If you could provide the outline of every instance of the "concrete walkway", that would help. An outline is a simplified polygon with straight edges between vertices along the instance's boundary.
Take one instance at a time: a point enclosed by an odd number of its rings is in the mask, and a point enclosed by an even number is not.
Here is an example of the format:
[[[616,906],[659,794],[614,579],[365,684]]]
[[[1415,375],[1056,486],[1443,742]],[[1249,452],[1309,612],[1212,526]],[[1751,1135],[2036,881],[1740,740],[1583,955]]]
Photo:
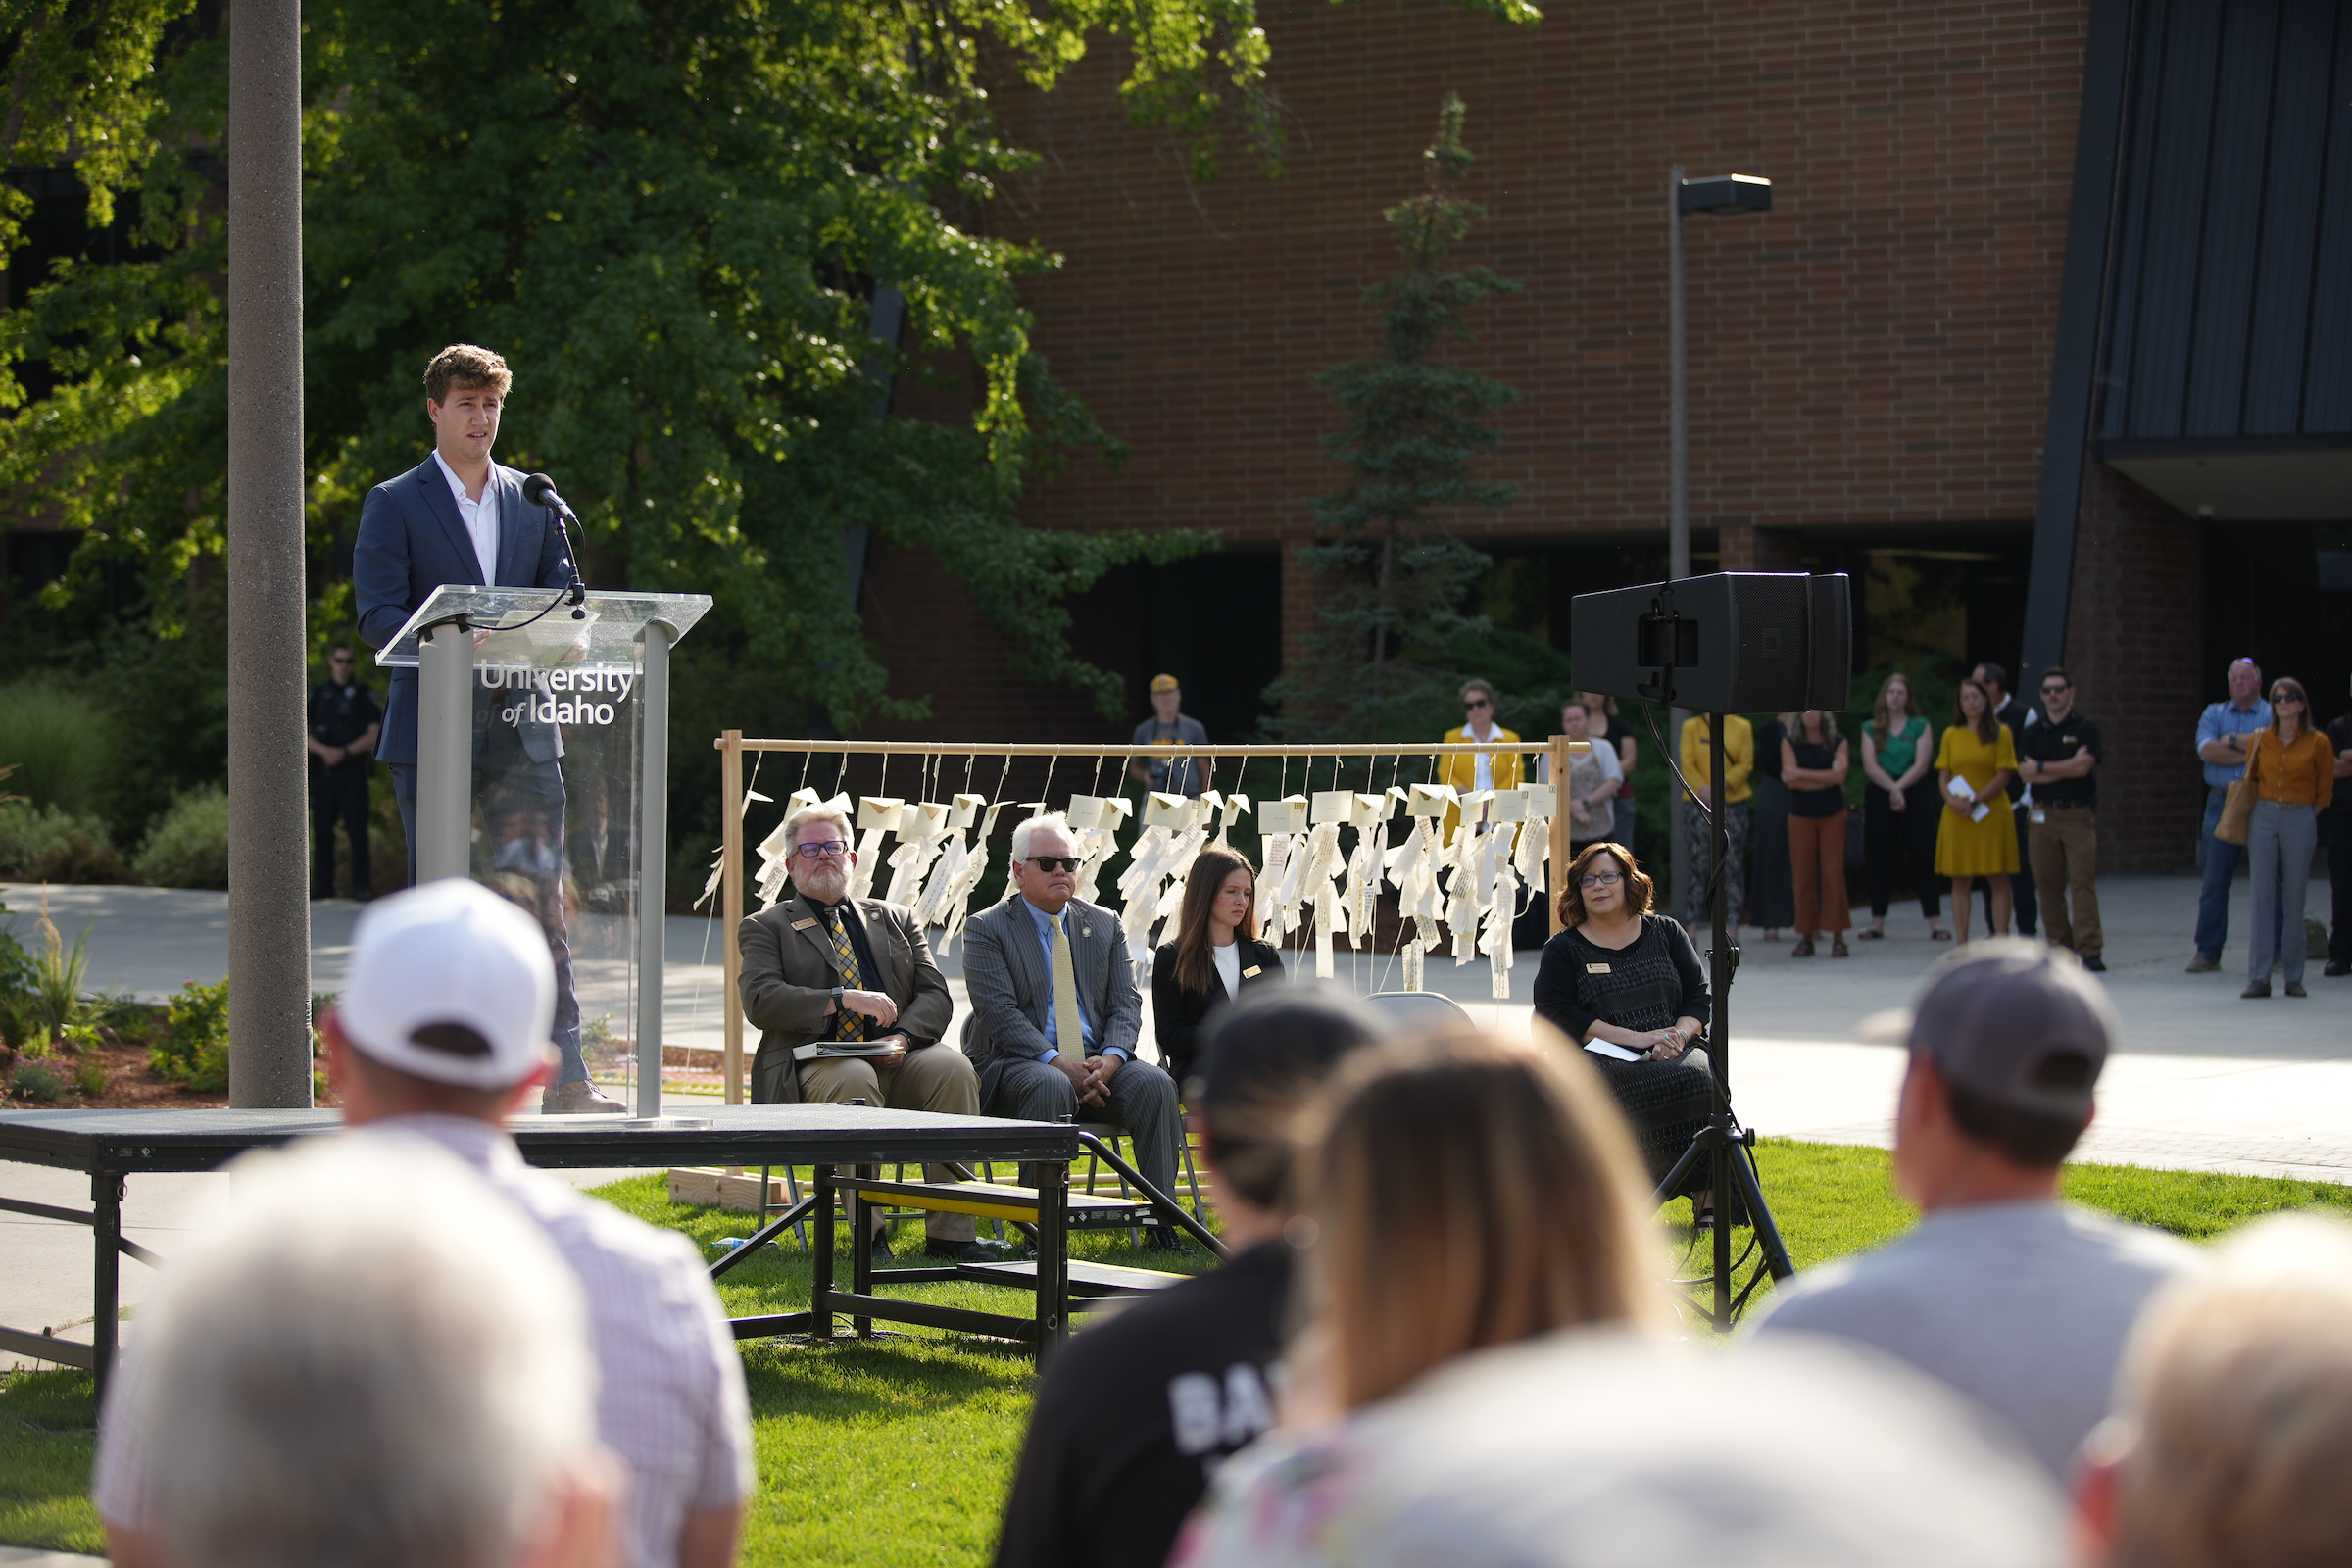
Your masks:
[[[2246,890],[2239,882],[2223,972],[2185,975],[2197,892],[2193,878],[2113,879],[2101,889],[2110,983],[2127,1034],[2100,1086],[2100,1112],[2081,1154],[2090,1160],[2352,1182],[2352,978],[2325,979],[2315,958],[2307,969],[2308,1001],[2242,1002]],[[1906,1003],[1923,973],[1950,945],[1931,942],[1915,906],[1890,916],[1888,940],[1852,943],[1851,958],[1790,958],[1788,939],[1767,946],[1751,927],[1729,1009],[1731,1078],[1742,1119],[1766,1135],[1872,1145],[1887,1142],[1902,1052],[1854,1039],[1863,1016]],[[130,888],[52,888],[49,908],[68,939],[89,926],[90,986],[161,999],[187,978],[219,979],[226,964],[225,895]],[[0,1216],[0,1324],[87,1336],[91,1254],[86,1231],[29,1217]],[[720,946],[714,920],[674,917],[667,920],[663,1037],[672,1044],[719,1044]],[[227,1176],[136,1177],[124,1209],[129,1235],[167,1256],[228,1200]],[[1516,1034],[1527,1030],[1538,954],[1519,954],[1507,1003],[1493,1002],[1489,969],[1431,956],[1426,983],[1459,1000],[1479,1023]],[[333,901],[313,906],[315,989],[339,991],[357,906]],[[0,1195],[70,1207],[87,1206],[86,1181],[62,1173],[0,1163]],[[617,961],[595,956],[581,964],[584,1012],[610,1011],[625,1031],[627,976]],[[1339,951],[1335,979],[1361,992],[1397,986],[1395,958]],[[0,884],[21,935],[40,890]],[[124,1301],[135,1305],[151,1274],[134,1263],[124,1268]],[[2307,912],[2323,919],[2328,906],[2326,881],[2312,884]],[[960,953],[942,960],[962,1014]],[[579,1172],[571,1179],[592,1186],[620,1172]],[[1309,953],[1295,955],[1294,971],[1313,968]],[[709,1102],[672,1095],[679,1108]],[[613,933],[583,932],[609,947]]]

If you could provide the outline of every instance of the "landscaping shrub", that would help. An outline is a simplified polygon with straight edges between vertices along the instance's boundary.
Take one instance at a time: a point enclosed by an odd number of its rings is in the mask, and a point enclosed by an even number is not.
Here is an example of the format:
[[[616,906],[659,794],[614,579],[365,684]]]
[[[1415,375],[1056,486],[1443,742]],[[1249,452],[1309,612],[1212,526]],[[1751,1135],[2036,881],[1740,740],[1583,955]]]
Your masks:
[[[131,878],[103,822],[93,815],[74,813],[54,804],[41,806],[15,801],[0,804],[0,878],[24,881],[69,883],[118,883]]]
[[[63,1100],[68,1092],[68,1082],[56,1071],[44,1063],[28,1060],[19,1062],[11,1071],[9,1077],[9,1092],[16,1098],[39,1103],[54,1103]]]
[[[102,1063],[90,1062],[81,1066],[74,1075],[74,1087],[86,1097],[96,1098],[104,1094],[109,1082],[109,1075]]]
[[[150,1050],[150,1063],[159,1074],[201,1092],[220,1092],[227,1088],[229,1041],[227,979],[210,985],[194,980],[186,981],[170,1003],[162,1032]]]
[[[134,868],[142,879],[154,886],[225,890],[228,885],[228,810],[224,790],[218,786],[202,786],[181,794],[153,829],[134,860]]]
[[[16,764],[10,788],[28,797],[33,805],[97,815],[113,788],[119,746],[118,722],[107,708],[90,702],[62,683],[44,676],[27,676],[0,688],[0,763]]]

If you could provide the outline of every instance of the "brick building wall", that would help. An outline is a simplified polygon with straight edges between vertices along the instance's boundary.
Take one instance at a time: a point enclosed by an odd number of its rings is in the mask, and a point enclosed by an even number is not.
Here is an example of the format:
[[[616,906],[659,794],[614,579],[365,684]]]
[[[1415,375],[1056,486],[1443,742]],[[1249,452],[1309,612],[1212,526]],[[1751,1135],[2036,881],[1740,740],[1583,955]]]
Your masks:
[[[2192,751],[2196,718],[2205,703],[2201,668],[2202,578],[2197,567],[2204,540],[2201,524],[2094,460],[2086,463],[2070,599],[2067,659],[2082,710],[2099,724],[2105,751],[2099,770],[2100,868],[2113,873],[2171,871],[2192,864],[2203,801],[2202,776]]]

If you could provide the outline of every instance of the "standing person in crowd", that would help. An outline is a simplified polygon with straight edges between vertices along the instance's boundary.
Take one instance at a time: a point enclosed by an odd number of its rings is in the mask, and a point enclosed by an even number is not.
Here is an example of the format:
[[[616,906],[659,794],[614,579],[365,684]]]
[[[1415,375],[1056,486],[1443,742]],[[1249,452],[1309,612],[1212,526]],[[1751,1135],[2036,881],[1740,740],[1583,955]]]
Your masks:
[[[1182,691],[1174,674],[1161,673],[1152,678],[1148,689],[1154,714],[1138,724],[1132,738],[1134,744],[1167,751],[1207,745],[1205,730],[1199,720],[1181,712]],[[1210,787],[1214,760],[1172,755],[1135,758],[1129,763],[1129,776],[1150,790],[1196,798]]]
[[[2007,936],[2011,909],[2010,881],[2018,867],[2018,844],[2006,817],[2011,806],[2004,787],[2017,767],[2010,730],[1996,720],[1987,689],[1973,676],[1961,682],[1957,702],[1959,721],[1944,731],[1936,760],[1941,806],[1935,871],[1951,879],[1953,913],[1959,945],[1969,942],[1971,883],[1982,876],[1991,885],[1988,935]]]
[[[1525,758],[1519,753],[1462,753],[1446,755],[1440,780],[1464,795],[1477,791],[1518,789],[1526,781]],[[1497,699],[1494,686],[1480,678],[1465,682],[1459,692],[1465,715],[1464,724],[1444,734],[1444,744],[1517,744],[1522,737],[1498,724]],[[1487,808],[1481,806],[1474,820],[1482,831],[1487,820]],[[1450,808],[1445,820],[1448,831],[1459,818],[1459,813]]]
[[[1744,859],[1750,823],[1755,744],[1752,723],[1740,714],[1726,714],[1724,719],[1726,861],[1724,871],[1728,932],[1735,941],[1744,913]],[[1710,876],[1712,842],[1708,812],[1687,808],[1684,821],[1690,867],[1681,915],[1686,925],[1704,928],[1712,917],[1706,890]],[[1681,766],[1699,803],[1712,804],[1711,745],[1708,716],[1695,713],[1685,722],[1680,738]]]
[[[360,916],[342,1002],[322,1019],[328,1076],[342,1101],[347,1143],[387,1149],[404,1158],[416,1144],[431,1146],[466,1164],[548,1237],[582,1286],[597,1368],[596,1429],[629,1471],[621,1527],[626,1568],[727,1568],[753,1480],[752,1438],[741,1358],[702,1258],[679,1232],[654,1227],[523,1163],[505,1122],[547,1074],[556,985],[546,940],[528,915],[470,879],[445,878],[380,900]],[[103,1422],[93,1490],[115,1563],[133,1568],[155,1564],[153,1473],[159,1462],[136,1423]],[[278,1491],[300,1493],[287,1477],[275,1478]]]
[[[1782,773],[1790,796],[1788,831],[1798,940],[1791,956],[1806,957],[1814,955],[1816,936],[1826,930],[1832,934],[1832,957],[1848,956],[1844,934],[1851,922],[1845,880],[1845,783],[1849,770],[1849,749],[1833,716],[1819,709],[1800,713],[1791,731],[1782,742]]]
[[[1598,840],[1619,841],[1617,799],[1623,776],[1615,747],[1592,734],[1590,710],[1582,699],[1571,699],[1561,710],[1561,734],[1572,742],[1586,742],[1590,749],[1586,754],[1570,754],[1569,776],[1557,805],[1569,814],[1571,853]],[[1551,783],[1548,755],[1537,759],[1538,782]]]
[[[372,750],[380,733],[382,712],[372,692],[357,678],[354,646],[348,639],[338,639],[328,650],[328,678],[310,694],[307,741],[313,832],[312,899],[328,899],[334,896],[334,827],[341,820],[350,846],[354,898],[364,904],[372,898],[372,871],[368,825],[368,788]]]
[[[1754,837],[1748,902],[1745,911],[1751,922],[1761,926],[1766,941],[1777,941],[1782,928],[1796,924],[1795,887],[1789,842],[1789,792],[1782,775],[1783,758],[1782,746],[1795,720],[1794,713],[1781,713],[1755,728],[1755,763],[1751,773]]]
[[[2352,974],[2352,793],[2346,793],[2345,780],[2352,780],[2352,710],[2331,721],[2326,732],[2334,753],[2335,799],[2328,811],[2328,857],[2331,902],[2329,953],[2323,974],[2332,977]]]
[[[2352,1446],[2352,1228],[2307,1210],[2266,1218],[2219,1244],[2212,1272],[2170,1287],[2151,1303],[2130,1339],[2119,1383],[2116,1413],[2087,1440],[2076,1482],[2082,1561],[2091,1568],[2325,1568],[2342,1561],[2352,1531],[2352,1491],[2341,1484],[2343,1455]]]
[[[1280,981],[1285,973],[1278,950],[1258,939],[1254,907],[1254,871],[1246,858],[1228,847],[1212,845],[1201,848],[1187,878],[1176,938],[1156,949],[1152,973],[1153,1020],[1160,1063],[1183,1095],[1198,1067],[1196,1045],[1200,1025],[1215,1009],[1252,988]]]
[[[784,825],[794,896],[745,918],[739,926],[743,1016],[761,1033],[751,1075],[754,1103],[867,1103],[897,1109],[970,1116],[980,1113],[979,1083],[971,1062],[945,1040],[954,1012],[953,997],[911,910],[879,899],[850,897],[850,879],[858,858],[850,817],[821,804],[796,809]],[[1001,1261],[991,1245],[976,1240],[972,1215],[934,1211],[926,1215],[927,1253],[956,1262]],[[875,1261],[894,1258],[880,1205],[873,1205],[868,1246]],[[925,1166],[929,1180],[950,1180],[950,1166]]]
[[[116,1449],[134,1432],[145,1463],[153,1535],[118,1545],[113,1560],[126,1568],[607,1568],[622,1478],[596,1434],[597,1367],[581,1288],[544,1235],[460,1160],[422,1139],[314,1139],[235,1162],[236,1200],[222,1224],[174,1260],[139,1312],[139,1376],[111,1387],[105,1430]]]
[[[1370,1463],[1412,1441],[1412,1423],[1383,1420],[1429,1387],[1431,1374],[1481,1348],[1514,1345],[1579,1325],[1656,1331],[1668,1322],[1663,1258],[1637,1159],[1599,1083],[1566,1052],[1464,1033],[1383,1043],[1358,1052],[1335,1073],[1323,1128],[1308,1161],[1314,1237],[1306,1261],[1309,1325],[1294,1348],[1284,1427],[1218,1470],[1203,1505],[1187,1523],[1170,1565],[1249,1565],[1350,1560],[1327,1555],[1333,1524],[1379,1501],[1351,1487]]]
[[[2037,936],[2037,892],[2028,858],[2028,818],[2024,808],[2031,793],[2025,782],[2013,773],[2004,789],[2010,801],[2010,824],[2016,840],[2018,869],[2011,879],[2011,899],[2017,934],[2028,937]],[[1985,662],[1978,665],[1973,675],[1985,687],[1995,719],[2009,730],[2012,752],[2016,752],[2027,729],[2038,721],[2038,710],[2009,693],[2006,687],[2007,671],[1999,663]],[[1984,890],[1989,924],[1991,893],[1989,887]]]
[[[1627,1117],[1652,1182],[1663,1180],[1712,1112],[1712,1084],[1707,1054],[1692,1045],[1704,1032],[1711,1008],[1708,981],[1688,932],[1670,917],[1650,913],[1654,885],[1622,846],[1597,842],[1570,861],[1558,899],[1563,928],[1544,949],[1533,995],[1534,1011],[1587,1051]],[[1694,1221],[1707,1221],[1714,1203],[1701,1169],[1694,1169],[1685,1192],[1692,1198]]]
[[[1066,816],[1054,813],[1029,817],[1012,830],[1011,896],[967,922],[963,964],[971,1010],[964,1027],[963,1050],[978,1071],[984,1114],[1049,1122],[1084,1116],[1125,1128],[1134,1141],[1137,1169],[1161,1194],[1173,1194],[1181,1129],[1176,1085],[1158,1065],[1136,1058],[1142,1006],[1119,914],[1074,897],[1081,860]],[[1160,1250],[1184,1250],[1171,1227],[1153,1226],[1149,1245]],[[1024,1166],[1022,1185],[1035,1185]]]
[[[1597,745],[1604,743],[1616,749],[1622,781],[1618,793],[1617,828],[1614,841],[1636,850],[1636,797],[1633,783],[1640,746],[1630,726],[1621,720],[1616,699],[1596,692],[1578,693],[1588,714],[1588,737]]]
[[[1222,1463],[1273,1425],[1294,1270],[1286,1227],[1301,1212],[1293,1178],[1298,1116],[1342,1058],[1384,1033],[1385,1021],[1365,1004],[1334,988],[1307,986],[1263,990],[1219,1012],[1202,1037],[1200,1083],[1191,1110],[1232,1259],[1226,1266],[1142,1298],[1114,1316],[1093,1321],[1056,1355],[1043,1374],[994,1559],[1004,1568],[1160,1568],[1185,1518]]]
[[[1936,942],[1950,938],[1941,919],[1935,859],[1940,815],[1936,783],[1930,776],[1935,757],[1928,718],[1917,710],[1908,679],[1899,672],[1886,677],[1875,701],[1871,720],[1863,726],[1862,759],[1866,778],[1865,799],[1866,861],[1871,893],[1872,923],[1858,935],[1863,940],[1883,940],[1897,864],[1906,871]]]
[[[2269,730],[2258,733],[2249,749],[2245,776],[2257,793],[2248,826],[2252,908],[2258,911],[2277,904],[2290,914],[2278,936],[2257,917],[2243,999],[2269,998],[2274,957],[2283,965],[2285,996],[2302,998],[2307,946],[2303,938],[2303,913],[2310,866],[2317,844],[2317,812],[2329,807],[2333,799],[2336,756],[2331,743],[2310,725],[2308,696],[2299,681],[2284,676],[2273,683],[2268,699],[2275,717]]]
[[[2208,793],[2199,843],[2199,863],[2202,875],[2192,957],[2185,968],[2190,974],[2217,971],[2228,933],[2230,889],[2244,847],[2215,838],[2230,785],[2243,778],[2249,736],[2272,725],[2272,710],[2262,697],[2262,671],[2250,658],[2232,661],[2226,673],[2230,699],[2206,706],[2196,728],[2196,748]],[[2272,913],[2274,952],[2279,944],[2279,910]]]
[[[2096,889],[2096,768],[2101,743],[2097,725],[2075,709],[2077,694],[2067,670],[2052,665],[2041,676],[2042,720],[2028,727],[2020,740],[2020,771],[2033,791],[2029,816],[2029,848],[2036,885],[2051,896],[2047,924],[2050,944],[2076,952],[2089,971],[2103,972],[2103,938]]]
[[[2061,1165],[2093,1116],[2095,1083],[2121,1030],[2110,1000],[2072,956],[2016,939],[1989,944],[1938,966],[1907,1016],[1895,1015],[1910,1054],[1896,1112],[1894,1169],[1899,1190],[1924,1215],[1911,1234],[1877,1250],[1809,1270],[1780,1289],[1758,1334],[1828,1334],[1878,1348],[1973,1398],[2024,1439],[2054,1478],[2063,1479],[2082,1440],[2104,1416],[2127,1336],[2148,1298],[2163,1284],[2201,1265],[2196,1250],[2163,1233],[2121,1224],[2057,1200]]]

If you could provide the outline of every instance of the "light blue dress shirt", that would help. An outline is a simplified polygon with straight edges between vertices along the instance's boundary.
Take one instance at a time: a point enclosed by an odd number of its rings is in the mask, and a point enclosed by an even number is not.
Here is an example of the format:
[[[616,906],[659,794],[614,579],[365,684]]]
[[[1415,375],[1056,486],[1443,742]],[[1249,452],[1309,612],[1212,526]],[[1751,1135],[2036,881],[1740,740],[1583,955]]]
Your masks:
[[[2203,711],[2196,730],[2196,746],[2200,753],[2206,743],[2231,735],[2243,735],[2270,726],[2273,720],[2272,708],[2266,700],[2258,698],[2251,710],[2239,710],[2230,700],[2211,704]],[[2209,788],[2224,788],[2243,777],[2243,765],[2230,766],[2203,762],[2203,776]]]
[[[1024,898],[1023,903],[1035,923],[1045,956],[1048,990],[1043,1032],[1049,1044],[1047,1049],[1036,1060],[1051,1061],[1059,1054],[1055,1011],[1052,989],[1054,918]],[[1095,1021],[1090,1017],[1082,993],[1077,999],[1082,1034],[1082,1054],[1090,1050],[1096,1037]],[[1123,1061],[1130,1059],[1129,1054],[1119,1047],[1105,1048],[1103,1054],[1116,1055]],[[1072,910],[1066,905],[1062,915],[1066,923]]]

